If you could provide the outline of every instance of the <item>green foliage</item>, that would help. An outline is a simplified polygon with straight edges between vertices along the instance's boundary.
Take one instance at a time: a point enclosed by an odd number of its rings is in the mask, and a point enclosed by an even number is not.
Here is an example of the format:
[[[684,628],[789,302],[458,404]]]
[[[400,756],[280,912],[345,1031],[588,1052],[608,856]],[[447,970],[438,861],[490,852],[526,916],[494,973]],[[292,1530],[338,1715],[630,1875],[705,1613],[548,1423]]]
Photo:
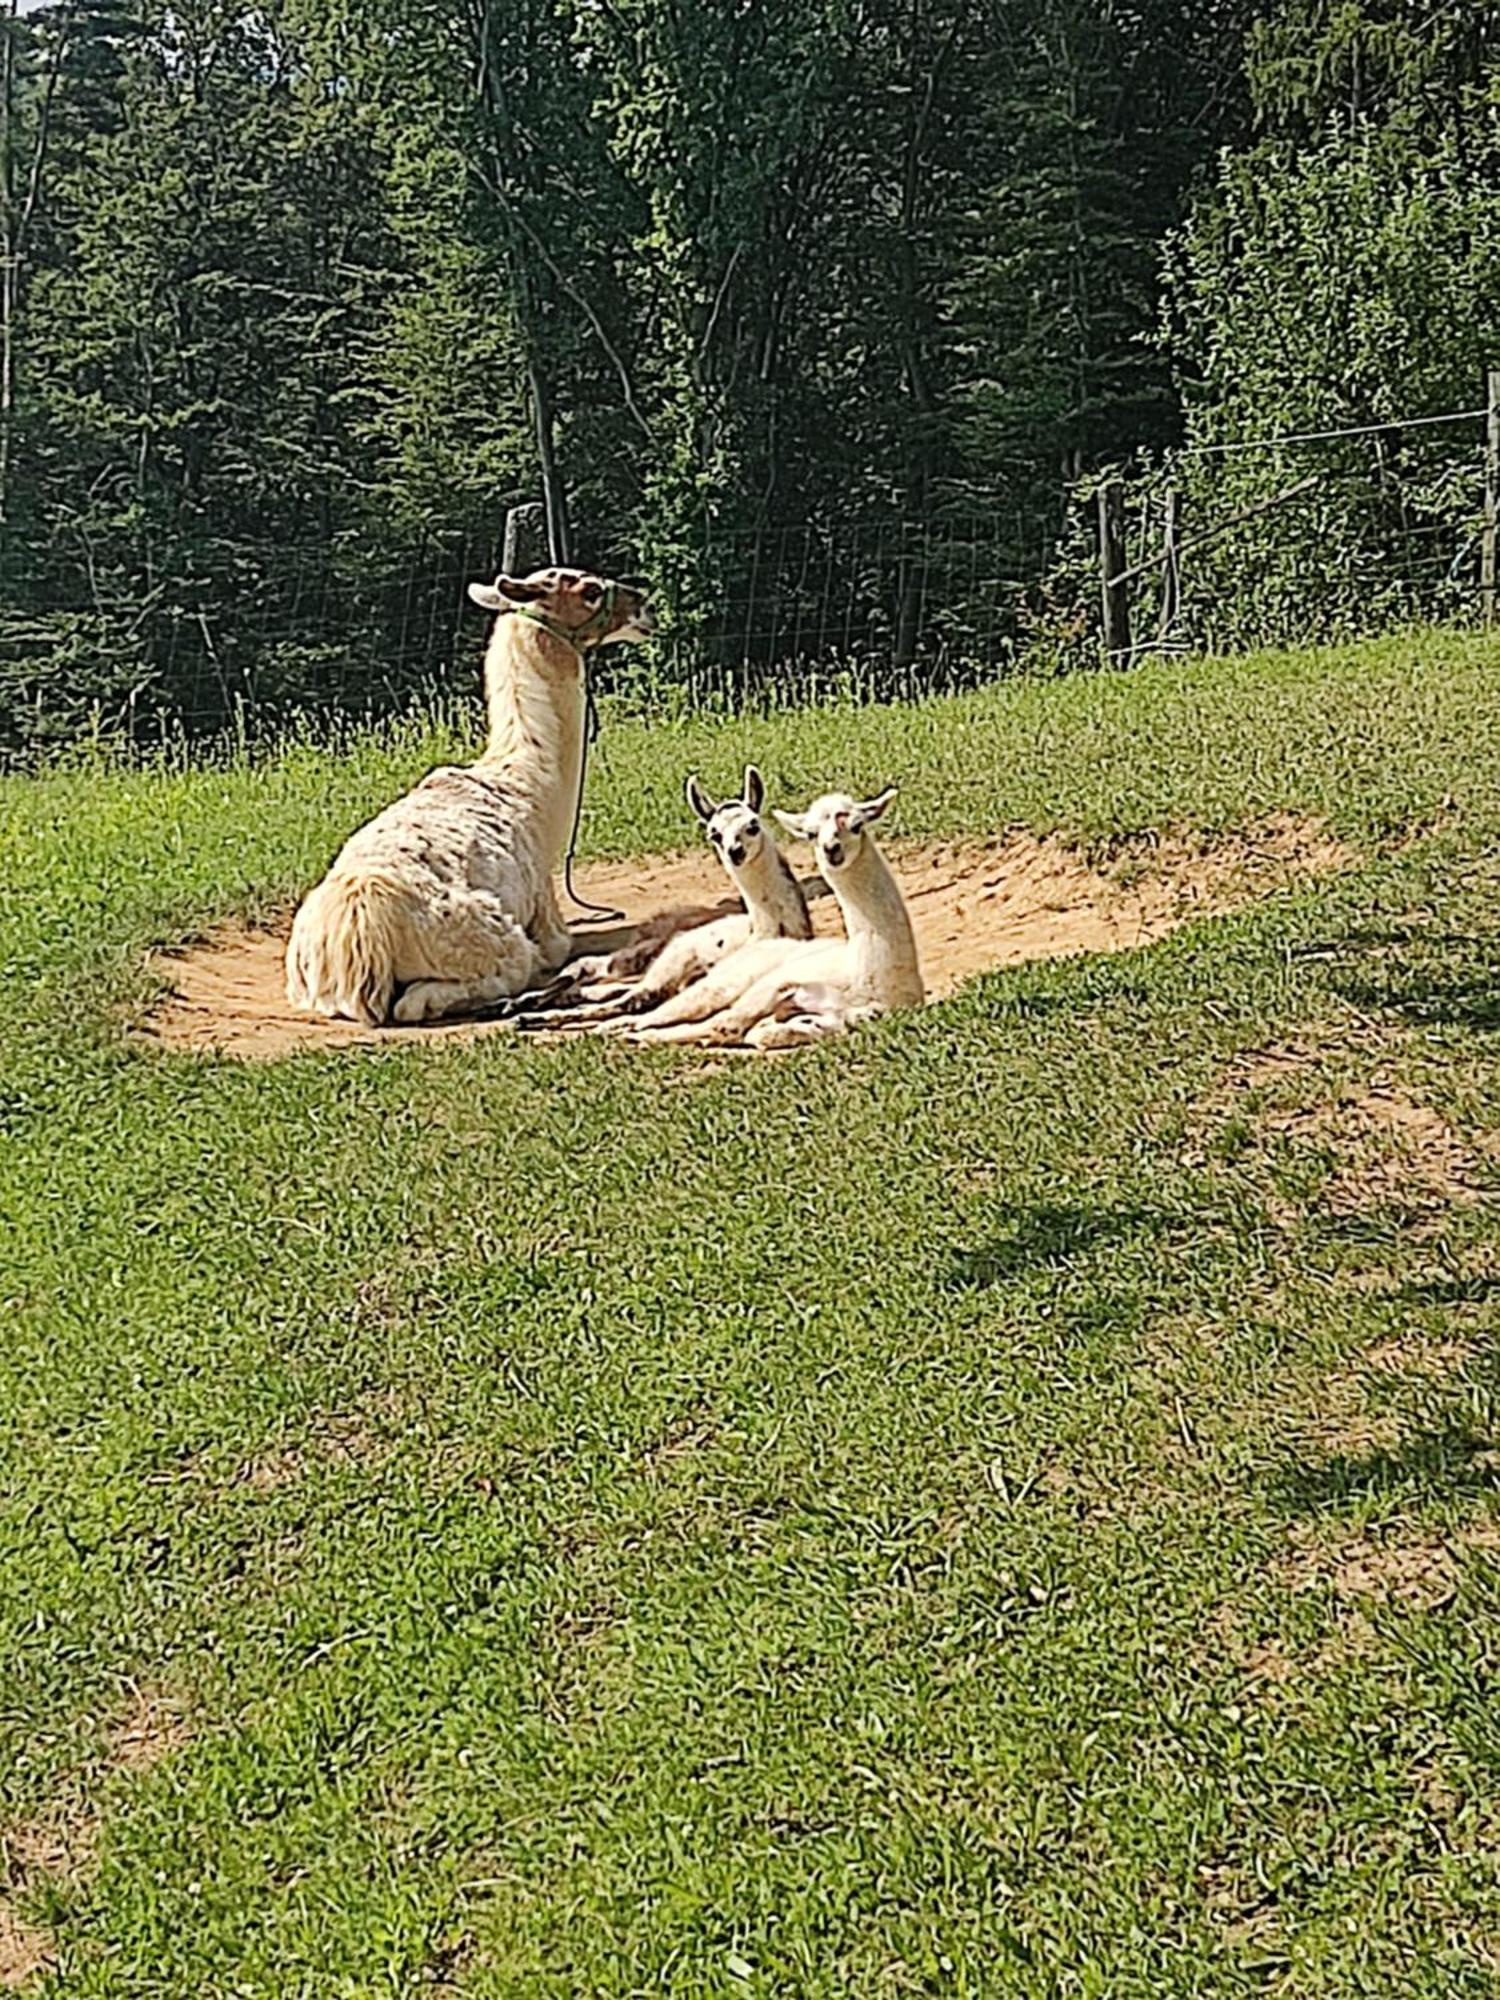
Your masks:
[[[0,720],[4,748],[36,739],[38,688],[59,692],[48,732],[85,710],[139,728],[153,709],[213,727],[239,702],[272,710],[292,692],[400,691],[450,668],[463,573],[494,561],[505,505],[542,489],[557,547],[658,578],[676,634],[664,671],[726,647],[723,666],[780,669],[778,632],[824,630],[851,568],[868,609],[847,664],[864,673],[882,648],[903,676],[1004,643],[993,600],[951,601],[977,519],[990,524],[983,564],[1011,592],[1037,568],[1079,457],[1173,422],[1162,365],[1136,343],[1155,315],[1154,247],[1195,166],[1233,122],[1235,13],[1199,18],[1173,1],[1128,23],[1088,0],[1065,0],[1040,20],[1013,0],[834,0],[751,8],[338,0],[167,10],[156,0],[71,0],[4,24],[16,79],[0,133],[9,214],[37,164],[35,230],[12,313],[17,389],[0,481],[15,662]],[[131,633],[130,671],[23,635],[76,629],[84,616]],[[1186,40],[1188,83],[1169,81],[1160,55]],[[781,613],[725,617],[747,592]],[[888,565],[875,548],[898,521],[904,546]]]
[[[1228,156],[1169,257],[1165,340],[1184,377],[1189,456],[1177,471],[1189,533],[1317,474],[1310,496],[1260,516],[1192,557],[1193,631],[1219,645],[1375,629],[1406,616],[1456,614],[1475,605],[1483,420],[1265,451],[1234,448],[1255,438],[1439,416],[1481,405],[1500,315],[1500,252],[1492,222],[1500,192],[1500,89],[1453,9],[1431,36],[1419,9],[1391,8],[1383,19],[1354,6],[1312,10],[1317,32],[1298,7],[1261,23],[1250,72],[1263,120],[1276,129],[1246,153]]]
[[[1105,466],[1156,467],[1184,433],[1193,447],[1471,404],[1496,316],[1494,51],[1467,8],[1427,17],[1403,0],[1151,0],[1125,11],[1090,0],[779,0],[763,6],[550,0],[313,0],[168,8],[159,0],[64,0],[0,22],[0,471],[0,755],[95,728],[217,727],[242,710],[272,726],[288,701],[396,703],[462,665],[464,579],[494,564],[507,505],[541,493],[555,549],[658,582],[670,635],[650,671],[701,696],[845,673],[876,687],[954,684],[1037,654],[1050,666],[1091,652],[1094,610],[1076,489]],[[1369,624],[1463,605],[1478,474],[1457,435],[1435,433],[1305,460],[1328,475],[1314,503],[1228,539],[1196,570],[1195,631],[1224,641]],[[1200,525],[1277,491],[1291,461],[1190,459],[1185,513]]]

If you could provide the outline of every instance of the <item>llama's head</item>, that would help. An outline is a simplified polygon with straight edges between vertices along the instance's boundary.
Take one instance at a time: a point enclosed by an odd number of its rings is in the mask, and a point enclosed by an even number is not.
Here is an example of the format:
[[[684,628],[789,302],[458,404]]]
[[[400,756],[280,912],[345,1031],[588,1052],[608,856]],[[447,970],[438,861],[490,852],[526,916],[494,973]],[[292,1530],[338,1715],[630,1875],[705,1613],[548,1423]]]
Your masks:
[[[758,769],[752,765],[746,767],[742,796],[716,806],[694,775],[686,779],[685,790],[688,804],[705,829],[710,842],[731,871],[752,866],[763,852],[768,836],[761,815],[764,798],[764,782]]]
[[[585,571],[554,567],[540,570],[523,579],[500,575],[491,583],[471,583],[467,590],[472,601],[497,614],[516,613],[533,621],[579,648],[646,639],[656,628],[644,591]]]
[[[867,830],[881,817],[897,794],[892,786],[871,800],[859,801],[844,793],[829,793],[814,800],[803,814],[776,813],[776,817],[789,832],[814,844],[819,871],[831,882],[833,875],[856,864],[870,837]]]

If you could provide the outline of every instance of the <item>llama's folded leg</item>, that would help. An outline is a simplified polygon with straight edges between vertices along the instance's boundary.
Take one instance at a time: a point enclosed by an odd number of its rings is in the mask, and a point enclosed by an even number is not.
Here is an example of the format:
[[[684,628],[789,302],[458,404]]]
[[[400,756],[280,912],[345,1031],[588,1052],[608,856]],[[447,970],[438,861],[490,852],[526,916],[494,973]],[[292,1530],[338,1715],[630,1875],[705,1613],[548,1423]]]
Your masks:
[[[539,954],[535,943],[497,900],[476,894],[433,912],[424,933],[399,971],[405,987],[392,1011],[394,1020],[407,1024],[448,1017],[492,1005],[520,991],[537,976]]]
[[[813,1014],[799,1013],[785,1019],[774,1017],[763,1019],[747,1031],[744,1039],[747,1045],[758,1050],[778,1050],[801,1046],[847,1033],[849,1022],[847,1017],[828,1013]]]
[[[627,1040],[640,1046],[702,1045],[718,1039],[712,1033],[717,1017],[708,1017],[702,1020],[689,1021],[640,1033],[632,1032],[635,1024],[628,1020],[615,1022],[594,1031],[599,1034],[619,1033]]]
[[[412,1025],[466,1014],[504,999],[512,990],[510,982],[502,976],[489,976],[466,982],[433,980],[417,981],[405,988],[395,1003],[392,1019],[404,1025]]]
[[[710,1024],[715,1042],[730,1045],[748,1042],[752,1030],[762,1023],[780,1021],[794,1012],[810,1015],[825,1011],[822,994],[837,990],[801,985],[794,978],[773,970],[749,988],[735,1004],[717,1016]]]
[[[516,1025],[524,1031],[542,1033],[566,1033],[583,1031],[616,1019],[629,1011],[626,1003],[630,993],[628,986],[605,990],[605,997],[595,1000],[568,1004],[553,1008],[537,1008],[526,1005],[523,995],[512,1015]]]
[[[661,1031],[706,1020],[725,1005],[728,996],[709,979],[704,979],[674,995],[643,1015],[636,1014],[603,1022],[594,1030],[600,1034],[655,1035]]]
[[[731,999],[721,993],[709,993],[709,1002],[685,1016],[677,1009],[669,1021],[667,1008],[661,1008],[641,1020],[616,1024],[634,1039],[652,1043],[695,1044],[734,1044],[742,1041],[748,1028],[778,1007],[791,991],[792,982],[774,971],[753,982],[743,993]],[[678,999],[691,999],[694,989]],[[712,979],[702,983],[712,988]]]

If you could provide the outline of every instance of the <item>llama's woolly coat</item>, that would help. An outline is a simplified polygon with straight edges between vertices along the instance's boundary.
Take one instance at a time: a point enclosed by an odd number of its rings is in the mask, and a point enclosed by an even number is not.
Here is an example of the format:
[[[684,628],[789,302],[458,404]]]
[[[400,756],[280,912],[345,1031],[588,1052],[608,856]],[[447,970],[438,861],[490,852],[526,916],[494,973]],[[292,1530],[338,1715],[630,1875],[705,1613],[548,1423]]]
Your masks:
[[[899,887],[868,830],[895,794],[891,791],[863,803],[846,794],[825,794],[801,816],[776,813],[789,830],[816,843],[819,868],[839,903],[847,927],[845,939],[756,939],[732,952],[698,984],[622,1027],[634,1037],[674,1042],[747,1043],[760,1047],[784,1047],[832,1034],[896,1008],[920,1005],[925,992],[914,935]]]
[[[580,783],[585,721],[582,659],[573,645],[528,618],[498,616],[485,663],[490,736],[485,754],[472,766],[439,768],[353,835],[298,911],[287,953],[287,996],[297,1007],[372,1023],[433,1018],[513,994],[566,959],[572,941],[558,911],[552,879],[567,844]]]

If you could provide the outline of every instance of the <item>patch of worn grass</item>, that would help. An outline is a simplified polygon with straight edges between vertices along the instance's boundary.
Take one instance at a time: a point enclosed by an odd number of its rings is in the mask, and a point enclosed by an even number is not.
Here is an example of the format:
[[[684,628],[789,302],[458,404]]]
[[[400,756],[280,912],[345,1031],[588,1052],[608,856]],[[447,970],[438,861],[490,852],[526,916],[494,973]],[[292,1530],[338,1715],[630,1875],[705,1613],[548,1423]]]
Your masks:
[[[614,732],[601,759],[589,830],[596,852],[673,844],[683,764],[722,784],[753,751],[784,796],[900,778],[906,831],[961,837],[1019,821],[1100,841],[1168,823],[1220,829],[1278,809],[1324,814],[1363,857],[1356,870],[1136,953],[992,975],[942,1006],[776,1064],[483,1040],[252,1066],[164,1057],[125,1044],[110,1010],[138,993],[144,948],[291,893],[350,823],[438,752],[418,736],[205,771],[72,771],[0,787],[0,1313],[0,1937],[24,1941],[38,1989],[71,1995],[513,1993],[1489,1994],[1500,1932],[1495,1846],[1496,1227],[1500,684],[1493,647],[1437,635],[1329,654],[1181,665],[896,709]],[[88,1829],[67,1855],[26,1838],[57,1823]]]

